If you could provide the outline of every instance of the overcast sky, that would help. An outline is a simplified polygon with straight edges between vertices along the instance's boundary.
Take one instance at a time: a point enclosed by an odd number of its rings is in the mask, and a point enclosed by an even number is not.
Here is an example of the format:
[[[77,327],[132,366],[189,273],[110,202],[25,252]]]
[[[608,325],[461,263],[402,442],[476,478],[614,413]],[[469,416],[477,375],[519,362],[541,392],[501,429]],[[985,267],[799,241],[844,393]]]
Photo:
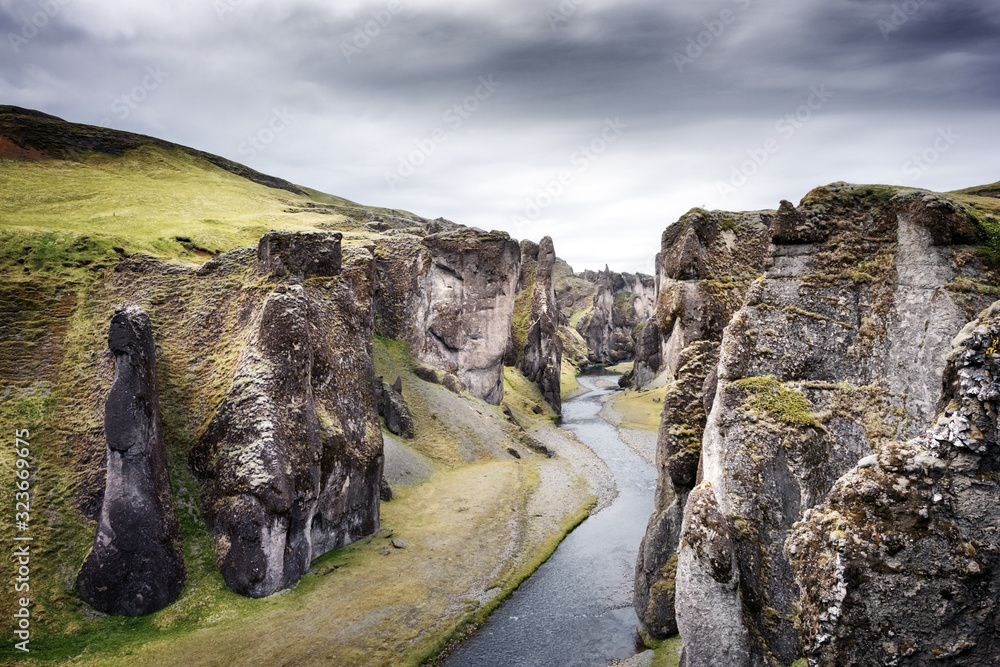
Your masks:
[[[231,158],[269,174],[370,205],[399,208],[531,239],[552,235],[557,252],[575,267],[651,272],[662,229],[692,207],[737,210],[776,208],[781,198],[796,202],[813,187],[840,180],[950,190],[1000,180],[1000,2],[993,0],[702,0],[684,3],[646,0],[286,0],[179,0],[127,3],[116,0],[0,0],[0,102],[34,108],[74,121],[148,134]]]

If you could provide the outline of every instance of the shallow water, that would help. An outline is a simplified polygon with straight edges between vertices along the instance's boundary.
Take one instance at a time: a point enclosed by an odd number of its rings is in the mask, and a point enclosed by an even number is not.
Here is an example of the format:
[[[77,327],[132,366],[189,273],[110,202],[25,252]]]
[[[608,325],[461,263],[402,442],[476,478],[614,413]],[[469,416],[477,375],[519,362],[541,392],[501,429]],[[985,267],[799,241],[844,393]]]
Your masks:
[[[617,381],[617,376],[588,376],[579,378],[581,384],[595,390],[563,404],[563,425],[605,461],[614,476],[619,495],[611,505],[586,520],[562,542],[553,555],[493,614],[478,632],[458,646],[445,663],[446,667],[599,666],[636,654],[636,615],[631,606],[634,566],[646,524],[652,511],[656,478],[655,469],[619,440],[616,428],[598,416],[602,397],[612,390],[594,388],[597,380]]]

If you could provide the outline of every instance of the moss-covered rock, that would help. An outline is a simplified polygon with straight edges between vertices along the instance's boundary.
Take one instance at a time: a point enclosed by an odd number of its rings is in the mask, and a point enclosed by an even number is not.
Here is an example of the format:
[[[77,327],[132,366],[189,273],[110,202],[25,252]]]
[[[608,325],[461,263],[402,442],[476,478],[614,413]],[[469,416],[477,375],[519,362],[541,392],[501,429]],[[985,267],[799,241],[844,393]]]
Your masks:
[[[951,339],[966,322],[967,310],[945,286],[960,276],[990,284],[992,272],[969,252],[975,239],[960,206],[941,204],[941,197],[880,186],[855,186],[839,183],[812,191],[797,208],[785,202],[772,218],[769,239],[772,244],[765,274],[747,290],[744,304],[726,324],[702,446],[699,475],[713,487],[720,510],[730,525],[738,572],[738,598],[729,598],[726,586],[703,578],[677,581],[677,617],[682,629],[687,615],[698,617],[702,612],[686,602],[715,596],[733,606],[716,612],[734,626],[716,630],[734,636],[745,633],[750,649],[746,665],[789,664],[803,656],[799,611],[801,588],[785,550],[786,534],[809,509],[825,501],[841,475],[895,439],[914,436],[931,420],[941,395],[942,374]],[[715,256],[688,243],[680,257],[690,257],[690,269],[675,266],[675,272],[702,275]],[[698,321],[676,296],[667,315],[676,322]],[[713,653],[707,645],[685,644],[690,659],[708,660]],[[684,561],[700,558],[696,551],[681,551],[678,569],[704,567]],[[982,304],[989,296],[974,294],[969,301]]]
[[[905,443],[889,442],[838,480],[825,501],[804,515],[785,545],[799,587],[802,633],[808,656],[819,664],[896,665],[952,664],[993,665],[1000,643],[997,632],[999,579],[997,555],[1000,551],[1000,491],[995,474],[1000,460],[1000,441],[997,436],[1000,358],[996,353],[1000,336],[1000,305],[994,305],[962,331],[949,360],[943,412],[925,434]]]

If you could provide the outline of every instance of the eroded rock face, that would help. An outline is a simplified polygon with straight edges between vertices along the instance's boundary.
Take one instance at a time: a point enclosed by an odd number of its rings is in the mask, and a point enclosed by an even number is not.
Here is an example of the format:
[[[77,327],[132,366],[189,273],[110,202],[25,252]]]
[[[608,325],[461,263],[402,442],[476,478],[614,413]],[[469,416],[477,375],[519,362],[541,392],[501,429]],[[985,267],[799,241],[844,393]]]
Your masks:
[[[684,600],[685,608],[690,611],[678,619],[679,630],[685,642],[680,662],[681,667],[737,667],[748,663],[750,644],[747,631],[739,624],[739,603],[737,552],[728,522],[721,512],[710,483],[705,482],[690,494],[687,513],[682,531],[686,538],[681,545],[677,558],[676,573],[679,589],[694,592],[693,596]]]
[[[162,609],[178,597],[185,579],[180,530],[173,501],[160,418],[152,326],[146,313],[137,307],[126,305],[116,311],[111,322],[108,344],[115,357],[115,379],[105,404],[105,432],[107,447],[107,472],[104,497],[93,547],[78,575],[77,585],[82,597],[95,608],[110,614],[143,615]]]
[[[657,311],[644,328],[633,379],[642,382],[653,378],[653,363],[641,364],[642,357],[657,359],[655,366],[671,373],[663,405],[657,450],[658,481],[655,503],[637,561],[633,600],[641,629],[654,639],[664,639],[677,633],[675,610],[675,576],[678,548],[687,497],[696,484],[704,430],[714,391],[714,376],[723,327],[742,302],[751,281],[763,270],[769,238],[766,214],[703,213],[693,211],[665,231],[658,270],[661,293]],[[668,332],[662,342],[658,335],[662,330]],[[665,361],[659,361],[660,354],[667,354]]]
[[[258,273],[271,276],[277,279],[287,278],[300,281],[306,276],[319,277],[337,276],[341,270],[342,256],[341,246],[342,236],[339,232],[320,232],[294,233],[277,231],[266,234],[258,244]]]
[[[616,364],[634,356],[636,343],[635,332],[638,326],[652,315],[655,302],[655,281],[653,277],[642,274],[616,273],[607,268],[602,272],[583,272],[583,276],[597,284],[597,290],[592,302],[591,311],[576,325],[587,343],[591,363],[599,364]]]
[[[507,345],[520,263],[520,247],[504,233],[461,228],[422,236],[403,236],[380,240],[378,249],[376,331],[381,335],[409,342],[414,355],[421,361],[453,375],[464,389],[490,403],[499,404],[503,396],[503,360]]]
[[[1000,647],[1000,432],[997,418],[1000,402],[1000,302],[962,330],[949,361],[942,412],[926,433],[905,443],[886,443],[838,480],[824,502],[806,513],[785,546],[799,587],[803,635],[807,655],[818,664],[865,666],[947,664],[979,666],[995,665]]]
[[[533,275],[530,283],[521,286],[529,301],[521,306],[525,311],[522,315],[527,326],[522,349],[517,362],[518,367],[526,377],[536,383],[545,399],[557,413],[561,413],[561,344],[559,340],[559,312],[555,295],[553,274],[556,257],[551,237],[544,237],[538,246],[532,248],[522,241],[522,281],[526,275],[525,267],[533,263]],[[517,338],[512,331],[512,341]],[[515,312],[515,323],[519,314]]]
[[[774,217],[770,268],[748,291],[745,304],[725,328],[716,372],[708,377],[705,388],[714,387],[702,443],[699,477],[709,483],[720,513],[726,520],[736,556],[737,600],[729,596],[730,583],[708,578],[678,578],[676,613],[679,628],[705,613],[693,601],[717,599],[715,631],[731,638],[746,633],[750,648],[745,665],[790,664],[803,655],[804,647],[796,623],[801,591],[785,549],[785,538],[808,509],[824,503],[839,479],[863,459],[898,440],[915,436],[926,427],[941,396],[942,376],[951,339],[969,318],[969,307],[982,308],[988,298],[975,288],[956,296],[957,288],[993,279],[967,246],[968,217],[955,205],[922,193],[836,184],[811,192],[797,209],[784,204]],[[677,572],[705,570],[704,554],[681,549]],[[709,661],[713,647],[685,639],[685,655],[691,660]],[[695,269],[711,259],[689,241],[677,245]],[[698,527],[687,522],[679,538],[683,544]],[[836,560],[813,564],[836,571]]]
[[[190,455],[193,470],[205,483],[202,492],[203,511],[217,547],[216,562],[229,587],[241,594],[259,598],[296,583],[314,558],[377,530],[379,517],[379,489],[383,462],[381,431],[376,410],[371,346],[374,263],[369,250],[354,250],[337,276],[328,276],[329,263],[299,256],[283,259],[281,265],[303,267],[302,272],[286,273],[290,281],[267,285],[248,314],[246,342],[236,363],[230,388],[197,436]],[[319,258],[340,257],[339,237],[319,234],[298,248]],[[274,244],[275,233],[262,239],[259,257],[268,256],[267,245]],[[299,283],[299,279],[324,276],[330,280]],[[322,272],[314,276],[309,266]]]

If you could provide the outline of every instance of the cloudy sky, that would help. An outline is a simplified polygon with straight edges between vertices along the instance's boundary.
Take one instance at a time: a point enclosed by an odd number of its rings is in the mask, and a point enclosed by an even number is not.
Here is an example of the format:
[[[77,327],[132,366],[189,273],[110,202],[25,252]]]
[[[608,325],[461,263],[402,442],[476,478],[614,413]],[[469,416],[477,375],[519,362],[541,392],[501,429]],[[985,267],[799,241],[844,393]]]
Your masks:
[[[547,233],[573,267],[650,271],[663,228],[693,206],[735,210],[775,208],[782,198],[796,202],[813,187],[840,180],[948,190],[1000,180],[1000,2],[993,0],[706,0],[691,2],[639,0],[171,0],[125,3],[118,0],[0,0],[0,103],[35,108],[70,120],[148,134],[238,160],[258,170],[363,203],[397,208],[537,240]]]

